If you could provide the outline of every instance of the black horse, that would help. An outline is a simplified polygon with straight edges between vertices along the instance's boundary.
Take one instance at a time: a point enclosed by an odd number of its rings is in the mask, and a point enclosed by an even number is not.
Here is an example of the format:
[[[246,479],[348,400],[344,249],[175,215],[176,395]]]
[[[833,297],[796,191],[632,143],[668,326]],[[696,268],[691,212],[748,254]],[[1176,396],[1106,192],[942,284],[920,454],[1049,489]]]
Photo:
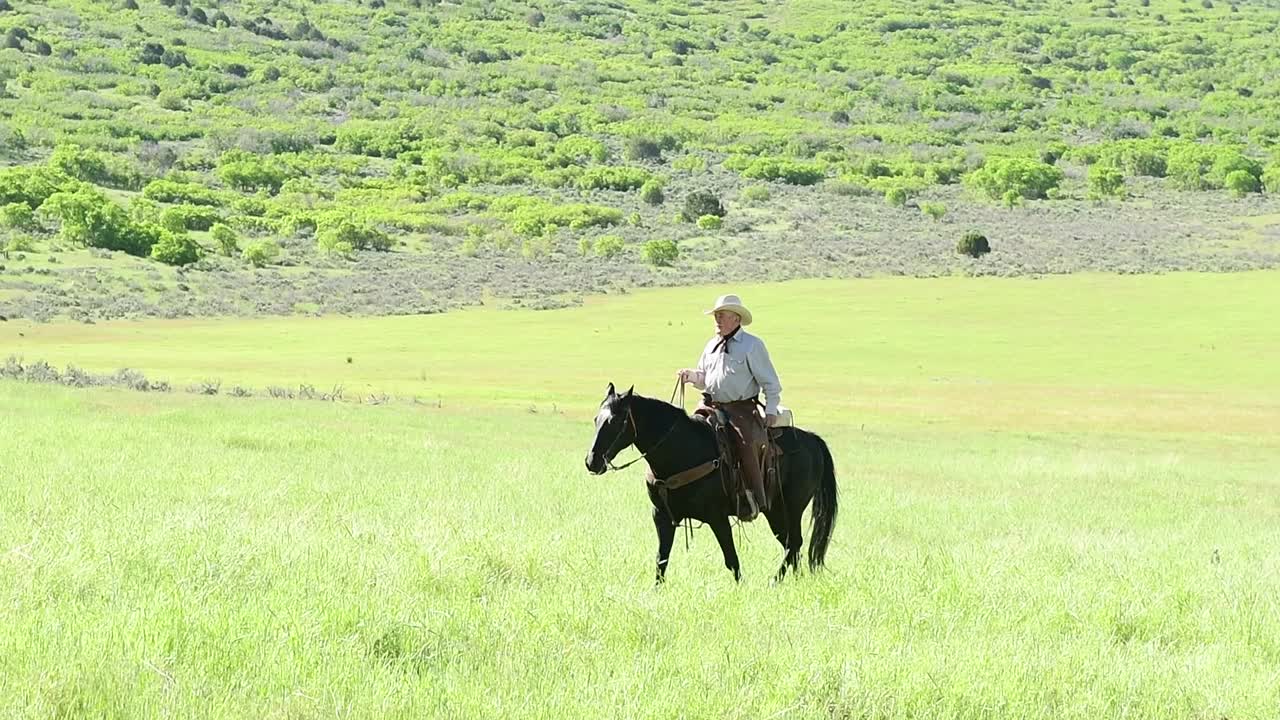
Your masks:
[[[666,402],[634,394],[634,387],[619,396],[611,382],[595,422],[595,438],[585,461],[588,471],[597,476],[606,472],[619,452],[633,444],[647,461],[654,478],[667,479],[718,458],[718,450],[713,431],[707,423],[690,417],[684,410]],[[813,506],[809,564],[811,571],[822,567],[838,510],[834,464],[826,443],[816,434],[797,428],[787,428],[789,450],[782,457],[777,471],[781,481],[781,498],[774,496],[765,514],[774,535],[787,552],[775,579],[782,580],[789,566],[798,572],[802,544],[801,515],[812,499]],[[725,492],[722,471],[717,467],[701,478],[664,492],[651,483],[648,487],[658,539],[656,582],[662,583],[678,524],[689,517],[710,526],[722,550],[726,566],[738,581],[741,575],[729,518],[735,514],[734,500]]]

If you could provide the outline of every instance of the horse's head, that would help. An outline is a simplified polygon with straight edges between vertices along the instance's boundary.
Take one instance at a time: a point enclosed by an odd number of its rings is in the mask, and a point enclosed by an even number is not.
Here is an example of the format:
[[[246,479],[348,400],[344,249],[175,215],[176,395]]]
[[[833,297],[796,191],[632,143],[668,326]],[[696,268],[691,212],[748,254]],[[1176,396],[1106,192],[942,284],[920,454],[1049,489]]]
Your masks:
[[[633,396],[634,386],[621,395],[616,393],[614,385],[610,383],[595,420],[595,438],[585,460],[587,470],[595,475],[603,474],[612,460],[624,449],[634,443],[636,429],[631,407]]]

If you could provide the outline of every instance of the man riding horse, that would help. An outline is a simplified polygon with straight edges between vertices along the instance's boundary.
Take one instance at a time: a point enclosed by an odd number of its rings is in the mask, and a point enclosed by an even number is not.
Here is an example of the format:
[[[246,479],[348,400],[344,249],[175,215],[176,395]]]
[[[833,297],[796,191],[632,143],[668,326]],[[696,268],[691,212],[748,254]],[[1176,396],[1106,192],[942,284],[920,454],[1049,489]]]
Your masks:
[[[680,369],[677,374],[682,383],[691,383],[703,392],[703,399],[696,411],[695,415],[710,415],[718,409],[728,415],[742,470],[746,477],[748,506],[740,510],[739,517],[744,520],[753,520],[761,510],[768,510],[769,496],[764,484],[763,467],[768,445],[767,426],[774,426],[778,419],[781,385],[763,341],[742,328],[752,323],[752,315],[737,295],[725,295],[718,298],[713,308],[704,312],[714,317],[716,333],[707,343],[695,368]],[[762,390],[765,396],[763,424],[757,409],[758,397]]]

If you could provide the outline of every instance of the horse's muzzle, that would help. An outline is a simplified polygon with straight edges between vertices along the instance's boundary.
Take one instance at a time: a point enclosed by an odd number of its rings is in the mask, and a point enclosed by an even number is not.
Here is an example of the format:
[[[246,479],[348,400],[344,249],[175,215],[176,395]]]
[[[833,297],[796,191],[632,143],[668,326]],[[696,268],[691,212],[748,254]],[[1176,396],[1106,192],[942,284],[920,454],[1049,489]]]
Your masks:
[[[604,474],[607,468],[606,464],[592,452],[589,452],[585,459],[585,465],[587,470],[594,475],[600,475]]]

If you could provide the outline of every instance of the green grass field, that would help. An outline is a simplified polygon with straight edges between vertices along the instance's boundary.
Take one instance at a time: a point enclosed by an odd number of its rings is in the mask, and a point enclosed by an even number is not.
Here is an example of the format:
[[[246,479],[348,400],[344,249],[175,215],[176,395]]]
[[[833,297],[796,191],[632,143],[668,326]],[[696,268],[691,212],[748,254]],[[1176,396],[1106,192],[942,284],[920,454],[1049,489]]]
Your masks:
[[[826,437],[837,461],[842,506],[825,573],[769,585],[782,553],[760,522],[737,531],[745,578],[735,586],[708,530],[677,541],[666,588],[651,588],[655,544],[640,468],[594,478],[582,467],[596,405],[609,381],[665,398],[675,369],[692,363],[711,326],[700,312],[722,288],[649,291],[589,300],[584,307],[539,313],[484,309],[429,317],[73,324],[0,323],[0,352],[103,372],[128,366],[177,385],[218,377],[225,385],[344,385],[349,397],[384,392],[423,400],[377,405],[88,390],[0,381],[0,717],[255,717],[1228,718],[1280,716],[1280,378],[1279,273],[984,279],[817,281],[737,288],[756,315],[800,423]]]

